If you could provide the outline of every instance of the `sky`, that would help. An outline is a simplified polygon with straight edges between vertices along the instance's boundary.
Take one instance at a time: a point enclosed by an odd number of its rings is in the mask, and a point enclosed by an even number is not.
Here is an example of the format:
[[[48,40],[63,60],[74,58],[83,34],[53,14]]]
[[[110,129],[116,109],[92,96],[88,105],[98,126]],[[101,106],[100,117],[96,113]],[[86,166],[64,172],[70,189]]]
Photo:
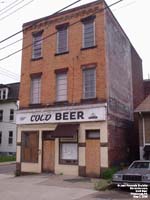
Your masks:
[[[150,0],[123,0],[116,5],[111,7],[113,13],[127,35],[130,41],[138,53],[141,58],[143,62],[143,78],[146,79],[150,78],[150,56],[149,52],[150,40],[150,28],[149,24],[150,14],[149,10],[150,6]],[[77,0],[54,0],[56,1],[48,0],[0,0],[0,41],[21,30],[23,23],[46,16],[50,15],[55,12],[68,5],[76,1]],[[21,33],[4,42],[0,43],[0,84],[4,84],[16,82],[20,81],[21,61],[21,52],[18,53],[6,59],[2,60],[5,57],[22,48],[22,40],[8,47],[8,45],[18,40],[22,39],[22,33]],[[94,1],[92,0],[82,0],[70,8],[74,7]],[[106,4],[110,5],[118,0],[106,0]]]

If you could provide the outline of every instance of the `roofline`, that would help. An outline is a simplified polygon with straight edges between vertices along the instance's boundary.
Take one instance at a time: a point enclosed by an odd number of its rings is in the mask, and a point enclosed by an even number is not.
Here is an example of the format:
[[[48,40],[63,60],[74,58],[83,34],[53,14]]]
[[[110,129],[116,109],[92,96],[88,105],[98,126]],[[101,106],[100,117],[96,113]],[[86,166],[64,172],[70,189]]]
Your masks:
[[[95,0],[97,1],[93,1],[93,2],[81,5],[74,8],[69,9],[65,11],[60,12],[60,13],[48,15],[48,16],[33,20],[34,21],[30,21],[23,24],[23,27],[31,25],[34,23],[36,23],[40,22],[44,20],[48,20],[53,18],[56,17],[66,14],[71,13],[69,12],[74,12],[76,11],[84,8],[95,4],[95,5],[100,3],[102,2],[106,3],[105,2],[104,0]]]

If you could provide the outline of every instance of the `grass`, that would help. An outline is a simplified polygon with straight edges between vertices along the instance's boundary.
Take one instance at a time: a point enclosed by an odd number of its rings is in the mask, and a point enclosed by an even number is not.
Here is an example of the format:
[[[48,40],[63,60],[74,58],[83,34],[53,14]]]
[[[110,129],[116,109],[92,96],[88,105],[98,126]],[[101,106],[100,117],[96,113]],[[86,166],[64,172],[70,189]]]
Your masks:
[[[111,186],[111,180],[106,179],[108,180],[104,179],[100,179],[100,180],[96,182],[94,186],[95,190],[102,191],[110,188]]]
[[[16,156],[8,156],[0,155],[0,161],[1,163],[4,162],[16,161]]]

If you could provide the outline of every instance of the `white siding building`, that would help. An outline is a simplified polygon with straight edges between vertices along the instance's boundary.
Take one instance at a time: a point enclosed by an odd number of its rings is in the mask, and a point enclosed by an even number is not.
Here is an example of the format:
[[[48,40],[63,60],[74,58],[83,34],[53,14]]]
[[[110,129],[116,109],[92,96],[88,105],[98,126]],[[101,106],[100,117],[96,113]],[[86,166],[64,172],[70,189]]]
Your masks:
[[[4,85],[2,83],[0,86],[0,154],[4,154],[11,155],[16,153],[16,121],[15,123],[16,119],[15,115],[17,108],[18,110],[18,99],[19,83],[14,83],[10,84]]]

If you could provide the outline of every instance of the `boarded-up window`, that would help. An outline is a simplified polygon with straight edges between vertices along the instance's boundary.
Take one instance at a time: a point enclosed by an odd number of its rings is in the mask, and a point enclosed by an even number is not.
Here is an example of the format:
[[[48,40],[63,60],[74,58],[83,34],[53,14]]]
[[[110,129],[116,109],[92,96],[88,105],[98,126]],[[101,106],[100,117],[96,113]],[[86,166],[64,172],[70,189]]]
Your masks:
[[[38,150],[39,136],[38,132],[22,132],[22,156],[21,158],[22,162],[30,162],[37,163],[38,161]]]
[[[96,69],[94,68],[86,68],[88,69],[84,69],[83,72],[83,97],[84,99],[95,98],[96,96]]]
[[[66,101],[67,99],[67,73],[60,73],[56,74],[56,101]]]
[[[33,35],[33,40],[32,53],[32,57],[33,59],[37,59],[41,57],[42,55],[42,30],[41,32],[35,33]]]
[[[67,27],[61,27],[63,28],[59,28],[57,34],[57,53],[63,53],[68,51],[68,31]]]
[[[95,24],[93,20],[91,20],[87,21],[89,20],[83,22],[83,48],[86,48],[91,47],[95,45]]]
[[[31,81],[31,104],[39,104],[40,103],[41,89],[41,77],[35,77],[37,78],[32,78]]]
[[[146,144],[150,144],[150,117],[146,116],[144,117],[145,127],[145,142]]]

